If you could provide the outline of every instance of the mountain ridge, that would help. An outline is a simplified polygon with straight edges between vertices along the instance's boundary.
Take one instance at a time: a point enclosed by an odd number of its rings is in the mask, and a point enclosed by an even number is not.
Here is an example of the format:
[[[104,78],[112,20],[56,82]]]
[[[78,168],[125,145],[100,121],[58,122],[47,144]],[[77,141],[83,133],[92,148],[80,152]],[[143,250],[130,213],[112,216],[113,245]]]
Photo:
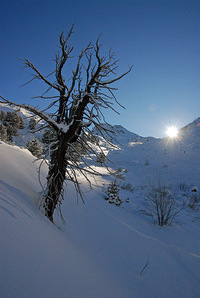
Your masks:
[[[113,125],[106,123],[102,123],[104,124],[99,124],[101,125],[106,128],[107,128],[109,133],[113,132],[113,139],[112,136],[108,137],[109,141],[116,138],[117,142],[122,143],[126,143],[130,141],[137,141],[155,139],[161,140],[167,137],[159,138],[158,138],[150,136],[141,136],[127,129],[121,125]],[[195,136],[200,138],[200,117],[198,117],[192,122],[186,125],[178,130],[178,132],[182,137],[185,133],[186,136]],[[15,108],[8,105],[4,105],[0,103],[0,111],[6,111],[4,112],[19,110],[19,115],[23,117],[25,119],[26,123],[26,128],[28,125],[28,119],[33,116],[31,113],[21,108],[22,109]],[[100,135],[97,129],[93,127],[93,131],[96,135]],[[20,147],[20,143],[17,139],[18,138],[14,138],[14,143],[15,141]],[[40,134],[36,134],[36,137],[40,138]],[[33,134],[29,134],[29,137],[33,136]],[[21,142],[24,144],[22,146],[24,146],[26,142]],[[22,134],[20,134],[20,135],[22,139]],[[127,139],[127,142],[124,140]]]

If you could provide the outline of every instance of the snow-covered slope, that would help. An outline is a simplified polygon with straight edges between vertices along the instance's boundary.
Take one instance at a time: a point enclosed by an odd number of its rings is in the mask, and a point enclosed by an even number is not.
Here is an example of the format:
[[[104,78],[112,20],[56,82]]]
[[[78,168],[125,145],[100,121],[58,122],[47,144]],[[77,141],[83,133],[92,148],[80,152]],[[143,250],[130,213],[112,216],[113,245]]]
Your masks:
[[[114,147],[101,141],[109,157],[114,163],[108,164],[113,170],[113,176],[110,176],[105,168],[97,163],[93,165],[99,169],[104,175],[95,179],[90,178],[94,186],[92,191],[80,176],[81,183],[85,198],[85,204],[77,200],[73,186],[68,184],[62,208],[62,212],[67,224],[63,225],[59,215],[55,214],[55,226],[47,220],[37,206],[40,193],[42,189],[38,179],[38,161],[33,162],[35,158],[26,149],[0,142],[0,210],[1,244],[0,252],[1,262],[1,297],[127,297],[200,297],[200,220],[199,209],[193,210],[189,209],[187,204],[191,194],[191,188],[195,186],[200,190],[200,149],[199,145],[200,135],[199,118],[191,124],[181,130],[177,140],[144,138],[130,132],[120,126],[114,126],[115,133],[118,143],[118,147]],[[160,180],[171,187],[171,191],[182,210],[176,222],[171,226],[161,228],[153,224],[150,218],[141,212],[148,183]],[[115,179],[121,187],[120,195],[124,203],[119,207],[107,203],[105,191],[109,182]],[[44,166],[41,170],[41,181],[44,185],[47,170]],[[28,130],[24,129],[25,134],[28,138]]]
[[[200,291],[200,242],[199,238],[200,228],[199,221],[186,220],[167,228],[160,228],[150,223],[143,214],[131,212],[125,207],[117,207],[109,204],[104,200],[105,196],[100,186],[89,192],[88,187],[82,180],[82,186],[85,192],[86,204],[77,203],[73,187],[69,185],[66,194],[66,198],[62,207],[63,215],[67,223],[64,227],[56,215],[55,221],[60,228],[50,223],[42,214],[36,206],[38,194],[41,190],[37,177],[37,163],[33,163],[34,158],[27,150],[1,142],[0,149],[1,170],[0,175],[1,251],[1,297],[8,297],[199,297]],[[46,169],[44,168],[41,173],[43,181],[45,179]],[[100,177],[97,184],[101,185],[106,182]]]
[[[200,148],[200,117],[199,117],[191,123],[184,127],[179,131],[180,135],[180,139],[186,146],[187,144],[190,146],[195,150],[199,150]]]
[[[177,138],[171,139],[167,137],[162,139],[158,139],[150,137],[146,138],[137,135],[127,131],[123,127],[117,126],[113,126],[113,130],[118,144],[118,149],[110,147],[109,150],[108,158],[114,162],[110,165],[116,169],[122,168],[122,174],[126,180],[135,186],[142,185],[147,185],[149,182],[161,180],[163,183],[172,184],[182,183],[199,185],[200,181],[200,118],[195,120],[195,121],[179,131]],[[102,142],[103,146],[106,147],[106,143]]]

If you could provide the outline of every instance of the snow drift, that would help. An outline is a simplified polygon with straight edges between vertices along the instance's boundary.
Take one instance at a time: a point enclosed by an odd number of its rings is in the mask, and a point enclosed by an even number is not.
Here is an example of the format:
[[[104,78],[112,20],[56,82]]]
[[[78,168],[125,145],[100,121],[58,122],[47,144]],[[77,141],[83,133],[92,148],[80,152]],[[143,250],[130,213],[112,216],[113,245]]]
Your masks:
[[[176,143],[173,147],[164,140],[149,139],[141,138],[136,140],[130,136],[121,138],[122,143],[119,149],[110,149],[109,156],[116,163],[112,166],[116,169],[121,168],[121,178],[116,178],[121,183],[132,183],[133,192],[121,189],[121,195],[124,200],[121,207],[108,204],[105,199],[106,195],[104,191],[111,178],[103,167],[99,167],[106,175],[97,179],[98,184],[90,192],[88,186],[82,179],[82,187],[85,194],[85,205],[77,200],[73,186],[68,184],[62,208],[62,212],[67,224],[62,224],[59,216],[55,216],[55,225],[48,221],[37,207],[39,194],[42,190],[38,180],[38,163],[28,150],[0,142],[0,191],[1,235],[1,297],[200,297],[200,219],[190,215],[191,211],[184,211],[178,221],[171,226],[162,228],[152,224],[148,217],[136,211],[143,198],[143,188],[149,177],[161,177],[178,189],[177,183],[184,182],[188,187],[195,184],[199,190],[200,167],[199,154],[199,122],[189,128],[182,143]],[[41,181],[45,184],[46,168],[41,169]],[[128,195],[131,203],[125,202]],[[149,164],[144,163],[148,157]]]

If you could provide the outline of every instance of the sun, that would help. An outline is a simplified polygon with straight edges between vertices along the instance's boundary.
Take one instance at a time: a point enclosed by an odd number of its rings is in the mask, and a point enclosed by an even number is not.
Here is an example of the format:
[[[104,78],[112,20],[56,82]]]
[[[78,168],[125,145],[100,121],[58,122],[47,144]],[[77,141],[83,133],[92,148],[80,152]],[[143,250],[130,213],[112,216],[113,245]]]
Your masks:
[[[168,127],[166,132],[169,137],[172,138],[176,138],[178,134],[178,130],[175,126],[171,126],[169,127]]]

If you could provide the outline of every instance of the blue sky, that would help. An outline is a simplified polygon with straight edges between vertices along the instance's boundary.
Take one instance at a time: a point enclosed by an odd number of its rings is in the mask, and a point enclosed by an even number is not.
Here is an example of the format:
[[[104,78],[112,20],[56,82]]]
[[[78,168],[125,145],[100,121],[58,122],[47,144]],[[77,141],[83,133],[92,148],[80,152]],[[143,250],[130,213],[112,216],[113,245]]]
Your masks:
[[[21,69],[22,63],[18,58],[27,58],[45,75],[53,70],[55,54],[58,50],[58,36],[63,30],[67,31],[74,22],[75,27],[71,42],[76,49],[74,54],[79,53],[90,41],[95,42],[98,35],[102,33],[101,41],[103,45],[102,51],[107,52],[111,47],[119,60],[118,74],[127,70],[129,65],[133,65],[133,71],[115,85],[119,89],[116,93],[118,101],[125,106],[126,110],[119,108],[120,116],[112,112],[106,112],[107,121],[113,124],[120,124],[129,130],[144,136],[164,137],[167,125],[176,125],[180,128],[192,121],[200,115],[200,0],[134,0],[130,1],[122,0],[92,1],[26,0],[11,1],[1,1],[0,26],[1,53],[0,58],[0,94],[8,99],[18,102],[26,102],[40,106],[40,102],[31,100],[31,96],[40,95],[45,89],[44,85],[33,84],[20,88],[30,77],[30,73]]]

